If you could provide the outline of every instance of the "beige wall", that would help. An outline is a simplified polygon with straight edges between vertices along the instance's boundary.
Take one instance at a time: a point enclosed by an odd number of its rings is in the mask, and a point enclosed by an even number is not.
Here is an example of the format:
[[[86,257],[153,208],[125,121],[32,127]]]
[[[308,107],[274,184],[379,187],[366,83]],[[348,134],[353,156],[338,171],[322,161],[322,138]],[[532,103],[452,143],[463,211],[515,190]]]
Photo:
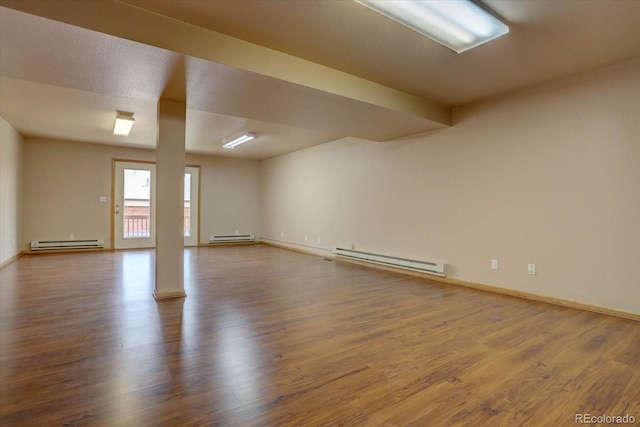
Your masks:
[[[22,231],[22,180],[23,158],[23,139],[4,119],[0,117],[0,264],[15,256],[21,251]]]
[[[203,214],[201,220],[201,242],[207,243],[210,235],[222,235],[235,234],[236,229],[241,234],[253,234],[259,238],[261,231],[260,162],[208,156],[191,156],[187,155],[187,163],[196,163],[202,166],[201,171],[201,210]]]
[[[105,246],[110,247],[111,167],[113,158],[133,160],[155,161],[155,151],[75,142],[27,138],[25,142],[24,207],[24,237],[22,241],[25,248],[31,240],[66,239],[73,233],[76,239],[101,238],[105,240]],[[233,233],[236,229],[260,235],[260,187],[259,183],[260,167],[259,162],[246,160],[225,159],[199,155],[187,155],[186,164],[201,166],[200,234],[202,243],[208,242],[208,235],[215,233]],[[100,196],[107,196],[107,202],[102,204],[99,200]]]
[[[421,137],[381,143],[348,138],[265,161],[262,166],[262,238],[318,247],[319,251],[355,244],[356,249],[447,263],[454,278],[640,314],[640,59],[455,110],[453,127]],[[527,274],[527,263],[537,263],[538,274],[533,277]],[[490,260],[500,260],[500,270],[490,270]]]

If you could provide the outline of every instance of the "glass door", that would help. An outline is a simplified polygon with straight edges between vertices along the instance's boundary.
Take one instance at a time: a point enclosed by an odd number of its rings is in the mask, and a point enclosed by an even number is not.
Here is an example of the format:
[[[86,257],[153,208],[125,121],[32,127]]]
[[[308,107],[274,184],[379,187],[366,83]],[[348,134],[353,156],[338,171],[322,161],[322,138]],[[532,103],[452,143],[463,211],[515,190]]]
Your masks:
[[[155,248],[155,191],[156,164],[151,162],[134,162],[117,160],[115,164],[113,219],[114,239],[114,249]],[[185,168],[184,183],[184,246],[197,246],[199,242],[198,238],[199,228],[199,193],[200,167],[192,166]]]
[[[199,212],[199,183],[200,167],[185,167],[184,190],[184,246],[197,246],[199,242],[198,238],[199,228],[199,222],[198,218]]]
[[[115,165],[114,198],[113,220],[114,224],[114,248],[118,249],[137,248],[155,248],[155,164],[151,163],[116,161]]]

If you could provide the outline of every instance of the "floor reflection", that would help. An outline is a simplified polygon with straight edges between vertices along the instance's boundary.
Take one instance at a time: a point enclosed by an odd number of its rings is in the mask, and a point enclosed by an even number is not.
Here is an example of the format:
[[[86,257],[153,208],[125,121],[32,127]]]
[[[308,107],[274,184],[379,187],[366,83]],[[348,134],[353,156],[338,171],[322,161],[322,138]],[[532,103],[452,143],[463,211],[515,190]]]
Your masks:
[[[220,317],[220,324],[226,326],[221,328],[216,357],[219,371],[224,372],[223,380],[227,388],[233,391],[240,402],[244,404],[256,401],[262,396],[264,385],[259,374],[260,360],[262,353],[252,338],[255,334],[250,316],[241,309],[232,306],[223,308]]]
[[[122,258],[121,267],[122,300],[126,302],[141,299],[148,299],[149,293],[153,292],[154,280],[154,275],[153,252],[148,250],[128,251],[120,252]]]

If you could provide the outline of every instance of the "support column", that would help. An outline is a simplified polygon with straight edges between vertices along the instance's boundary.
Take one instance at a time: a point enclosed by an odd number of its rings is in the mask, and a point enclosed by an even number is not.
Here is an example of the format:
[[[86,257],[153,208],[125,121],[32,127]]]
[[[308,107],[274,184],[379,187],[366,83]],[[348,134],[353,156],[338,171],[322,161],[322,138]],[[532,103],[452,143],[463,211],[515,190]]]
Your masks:
[[[160,99],[158,103],[158,124],[156,154],[156,245],[155,272],[155,285],[154,296],[156,300],[185,297],[184,284],[184,188],[185,142],[186,102]]]

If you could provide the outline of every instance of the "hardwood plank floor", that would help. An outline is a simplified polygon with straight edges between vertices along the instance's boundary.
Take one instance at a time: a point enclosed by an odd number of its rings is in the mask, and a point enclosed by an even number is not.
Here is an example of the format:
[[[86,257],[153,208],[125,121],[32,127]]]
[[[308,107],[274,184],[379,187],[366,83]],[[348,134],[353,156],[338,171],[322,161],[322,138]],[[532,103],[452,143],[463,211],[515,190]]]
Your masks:
[[[452,286],[260,245],[189,249],[185,251],[185,299],[157,302],[153,298],[153,251],[135,251],[26,256],[0,270],[0,426],[303,426],[348,425],[397,426],[575,426],[575,414],[633,416],[640,425],[640,323],[626,320]]]

